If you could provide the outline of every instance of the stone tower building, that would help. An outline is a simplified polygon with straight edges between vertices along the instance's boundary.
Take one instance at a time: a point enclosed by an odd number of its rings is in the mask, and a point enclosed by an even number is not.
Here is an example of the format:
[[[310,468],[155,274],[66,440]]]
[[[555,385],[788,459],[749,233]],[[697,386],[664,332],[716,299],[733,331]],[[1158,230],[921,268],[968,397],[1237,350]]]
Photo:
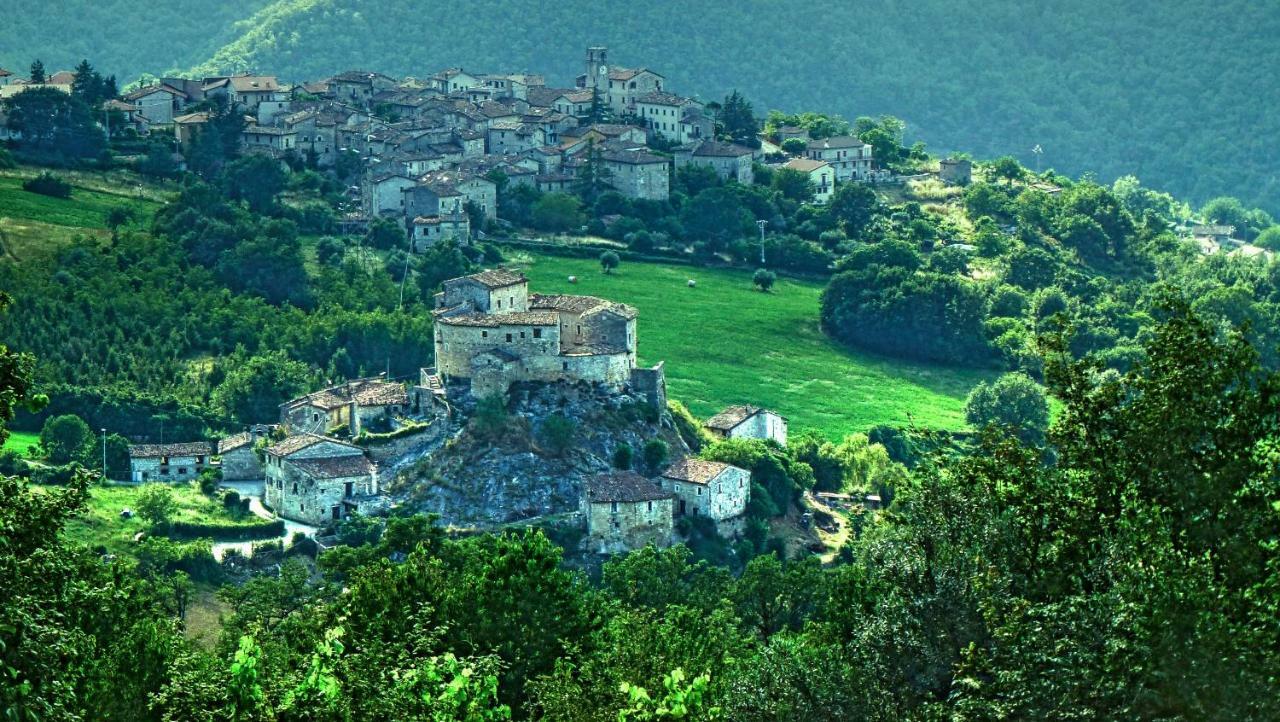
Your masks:
[[[607,47],[596,46],[587,48],[585,83],[585,88],[600,90],[607,90],[607,81],[609,70],[607,62]]]

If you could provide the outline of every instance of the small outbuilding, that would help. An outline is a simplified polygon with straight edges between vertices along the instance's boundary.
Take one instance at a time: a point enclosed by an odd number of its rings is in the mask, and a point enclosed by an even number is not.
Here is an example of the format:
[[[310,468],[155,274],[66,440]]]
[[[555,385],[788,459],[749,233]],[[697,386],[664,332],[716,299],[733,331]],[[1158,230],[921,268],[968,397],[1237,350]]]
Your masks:
[[[738,438],[772,440],[785,447],[787,443],[787,419],[775,412],[755,406],[745,405],[736,405],[728,407],[708,420],[704,426],[712,433],[722,438]]]

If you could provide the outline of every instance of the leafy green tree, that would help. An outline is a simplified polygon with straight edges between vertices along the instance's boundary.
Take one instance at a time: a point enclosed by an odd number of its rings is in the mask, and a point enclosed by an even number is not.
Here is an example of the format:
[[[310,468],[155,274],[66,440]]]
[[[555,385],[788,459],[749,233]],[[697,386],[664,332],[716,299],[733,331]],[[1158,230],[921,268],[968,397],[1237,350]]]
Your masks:
[[[32,84],[42,84],[46,82],[46,72],[44,64],[40,59],[35,59],[31,65],[29,71],[29,79]]]
[[[1002,180],[1009,184],[1022,180],[1026,177],[1027,172],[1014,156],[1007,155],[996,159],[988,165],[988,171],[991,177]]]
[[[318,240],[315,247],[316,259],[322,266],[336,266],[340,264],[346,252],[346,245],[341,239],[329,236],[325,236]]]
[[[612,187],[612,173],[604,162],[601,150],[593,139],[588,141],[588,146],[584,155],[584,161],[577,172],[573,187],[574,193],[587,205],[594,205],[598,198]]]
[[[771,187],[781,193],[784,198],[802,203],[811,201],[815,191],[814,185],[807,174],[793,169],[782,168],[775,171],[770,182]],[[799,141],[802,145],[804,141]]]
[[[266,213],[275,208],[277,196],[285,189],[286,173],[280,162],[267,154],[253,153],[227,164],[223,172],[224,191],[229,199],[245,201],[251,211],[261,214]]]
[[[1280,251],[1280,226],[1272,226],[1261,232],[1253,242],[1254,245],[1274,251]]]
[[[153,526],[161,526],[167,524],[177,512],[179,507],[170,487],[162,483],[149,483],[144,486],[134,502],[135,510],[139,516]]]
[[[49,461],[55,464],[66,464],[74,461],[87,465],[92,456],[94,435],[88,424],[75,414],[49,417],[42,428],[40,436],[40,445]]]
[[[949,245],[935,251],[929,256],[929,269],[939,273],[959,275],[967,275],[969,271],[968,261],[969,257],[969,251],[955,246]]]
[[[599,261],[603,272],[608,274],[619,267],[620,259],[617,253],[612,251],[605,251],[599,256]]]
[[[966,421],[978,428],[994,425],[1010,429],[1021,438],[1030,443],[1036,443],[1043,439],[1049,423],[1048,405],[1043,388],[1022,372],[1004,374],[992,383],[982,382],[971,391],[965,406]]]
[[[291,359],[284,351],[273,351],[250,357],[241,357],[226,374],[225,378],[214,390],[212,396],[213,403],[229,418],[244,423],[258,423],[278,417],[278,405],[302,392],[306,389],[308,374],[307,365]]]
[[[471,271],[472,264],[455,241],[451,239],[441,243],[434,244],[416,257],[415,268],[417,281],[422,299],[430,303],[434,293],[438,291],[443,281],[465,275]]]
[[[782,142],[780,146],[783,151],[791,155],[802,155],[807,149],[808,145],[802,138],[788,138]]]
[[[646,441],[642,448],[642,457],[647,468],[652,471],[657,471],[665,464],[669,456],[669,445],[663,439],[657,438]]]
[[[616,447],[612,457],[612,461],[614,468],[624,470],[632,468],[634,452],[631,446],[625,442],[621,442]]]
[[[583,222],[582,202],[571,195],[560,193],[547,193],[533,203],[531,222],[537,229],[553,232],[563,232],[572,230],[581,226]]]
[[[827,206],[828,212],[833,220],[841,226],[847,237],[854,238],[860,235],[881,211],[881,204],[874,191],[865,184],[857,183],[846,183],[838,186]]]
[[[21,134],[14,144],[19,152],[39,160],[76,162],[88,159],[97,159],[106,148],[106,138],[88,106],[80,99],[51,87],[37,87],[25,90],[4,100],[4,106],[8,113],[8,127]]]
[[[766,293],[769,292],[776,282],[777,276],[775,272],[762,268],[756,270],[752,277],[753,284],[761,291]]]
[[[260,296],[273,304],[309,305],[311,300],[308,277],[296,227],[290,221],[276,220],[264,224],[260,233],[240,242],[219,256],[216,268],[218,275],[228,287]]]
[[[727,247],[729,242],[751,234],[754,224],[751,214],[736,194],[723,186],[706,190],[689,200],[680,211],[681,222],[689,239],[706,242],[711,250],[721,250]]]
[[[376,249],[385,250],[404,248],[406,241],[406,233],[402,224],[392,218],[377,218],[371,222],[364,238],[364,244]]]
[[[1013,252],[1009,259],[1009,267],[1004,280],[1008,283],[1030,291],[1045,287],[1053,283],[1058,271],[1058,260],[1045,249],[1033,246],[1024,246]]]

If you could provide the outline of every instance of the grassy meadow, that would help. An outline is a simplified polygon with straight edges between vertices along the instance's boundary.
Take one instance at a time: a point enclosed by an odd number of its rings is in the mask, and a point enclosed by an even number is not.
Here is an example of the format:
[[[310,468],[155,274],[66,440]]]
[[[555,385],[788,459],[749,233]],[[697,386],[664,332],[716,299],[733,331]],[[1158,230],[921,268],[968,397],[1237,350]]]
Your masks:
[[[44,255],[55,251],[78,234],[107,235],[106,217],[111,208],[123,206],[134,210],[134,222],[146,221],[161,203],[162,193],[153,185],[133,183],[133,192],[122,174],[58,173],[73,184],[72,198],[64,199],[41,195],[24,190],[21,183],[34,172],[25,169],[0,175],[0,258],[21,262],[34,255]]]
[[[120,485],[109,484],[90,486],[91,499],[88,510],[67,522],[66,537],[90,546],[103,546],[113,553],[126,552],[135,534],[148,528],[148,524],[136,515],[127,519],[121,518],[120,513],[125,508],[136,510],[136,500],[143,489],[143,485]],[[230,515],[218,500],[204,495],[193,484],[172,484],[171,489],[179,508],[172,521],[200,523],[208,522],[256,524],[262,521],[252,515],[246,515],[238,519]]]
[[[665,361],[669,395],[685,403],[696,415],[707,417],[728,404],[750,403],[773,408],[788,417],[793,431],[812,429],[832,438],[881,424],[908,424],[950,430],[964,429],[963,404],[971,387],[993,375],[986,372],[909,362],[849,350],[831,340],[819,329],[819,299],[822,283],[780,278],[770,294],[753,289],[750,271],[624,261],[614,273],[605,275],[596,261],[545,255],[519,249],[506,251],[509,263],[527,272],[532,292],[600,295],[638,307],[639,358],[644,365]],[[576,285],[568,282],[569,275],[578,276]]]
[[[6,451],[13,451],[21,455],[26,455],[28,447],[37,446],[39,442],[39,434],[30,432],[10,430],[10,435],[5,441],[2,448]]]

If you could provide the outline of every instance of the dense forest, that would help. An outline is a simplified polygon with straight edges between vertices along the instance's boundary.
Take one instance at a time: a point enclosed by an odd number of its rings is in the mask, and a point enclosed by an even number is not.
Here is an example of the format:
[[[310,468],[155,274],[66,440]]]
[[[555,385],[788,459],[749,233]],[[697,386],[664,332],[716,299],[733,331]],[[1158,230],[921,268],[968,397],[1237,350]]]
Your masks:
[[[635,3],[531,3],[514,26],[506,3],[486,0],[451,9],[442,25],[422,3],[397,0],[278,0],[271,4],[244,0],[214,5],[67,2],[46,13],[30,14],[15,6],[1,12],[10,31],[0,64],[20,72],[41,52],[48,66],[72,67],[84,54],[123,80],[180,68],[201,73],[251,69],[296,79],[316,78],[354,67],[420,77],[456,64],[479,71],[546,72],[549,84],[571,84],[588,44],[608,44],[614,64],[653,67],[668,77],[671,89],[712,99],[739,87],[761,108],[829,111],[851,117],[892,113],[910,121],[909,135],[937,149],[969,151],[982,158],[1011,152],[1030,166],[1052,167],[1074,176],[1093,170],[1104,182],[1129,173],[1198,204],[1219,193],[1238,196],[1248,204],[1280,213],[1276,176],[1278,120],[1263,110],[1276,104],[1280,66],[1280,14],[1265,2],[1171,3],[1154,12],[1143,4],[1100,2],[1030,5],[1009,0],[905,3],[882,0],[829,4],[745,4],[716,0],[684,13]],[[91,53],[75,45],[104,37],[120,36],[114,54]],[[400,28],[417,28],[413,42],[390,42]],[[760,22],[771,6],[778,19]],[[773,48],[763,63],[758,48]]]

